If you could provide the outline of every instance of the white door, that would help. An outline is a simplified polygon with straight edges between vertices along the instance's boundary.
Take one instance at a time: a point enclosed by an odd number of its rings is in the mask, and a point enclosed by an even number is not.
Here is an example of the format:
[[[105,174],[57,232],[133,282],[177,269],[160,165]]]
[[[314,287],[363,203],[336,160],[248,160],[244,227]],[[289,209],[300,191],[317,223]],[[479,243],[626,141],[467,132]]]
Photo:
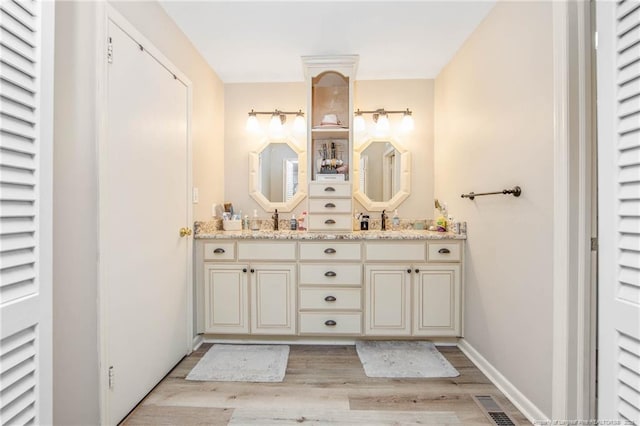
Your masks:
[[[599,309],[598,340],[598,419],[625,419],[640,425],[640,47],[640,2],[627,0],[620,2],[599,1],[597,5],[596,17],[599,42],[597,56],[598,88],[598,169],[599,285],[598,289]]]
[[[100,149],[100,259],[100,278],[104,296],[102,325],[106,346],[106,361],[100,373],[110,375],[107,414],[111,424],[120,421],[187,352],[187,256],[190,239],[179,234],[180,228],[188,226],[188,133],[188,88],[142,47],[147,41],[133,39],[113,22],[109,21],[108,28],[112,57],[107,67],[107,137]]]
[[[51,272],[52,204],[52,172],[53,62],[53,3],[41,2],[16,2],[1,0],[0,5],[0,165],[0,424],[50,424],[52,420],[52,276]]]

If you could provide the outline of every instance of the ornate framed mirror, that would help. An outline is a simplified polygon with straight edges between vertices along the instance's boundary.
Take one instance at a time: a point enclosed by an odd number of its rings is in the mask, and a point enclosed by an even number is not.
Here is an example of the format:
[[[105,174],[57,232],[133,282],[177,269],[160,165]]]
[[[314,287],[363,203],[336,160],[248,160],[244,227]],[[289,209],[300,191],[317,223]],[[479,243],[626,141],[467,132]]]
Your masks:
[[[252,198],[264,209],[268,212],[272,212],[276,209],[280,212],[290,212],[306,197],[307,191],[306,152],[293,138],[277,139],[266,139],[258,150],[250,153],[249,175],[249,192]]]
[[[411,166],[410,152],[405,149],[394,138],[368,138],[355,148],[352,173],[353,173],[354,196],[366,210],[373,211],[392,210],[398,207],[410,194]]]

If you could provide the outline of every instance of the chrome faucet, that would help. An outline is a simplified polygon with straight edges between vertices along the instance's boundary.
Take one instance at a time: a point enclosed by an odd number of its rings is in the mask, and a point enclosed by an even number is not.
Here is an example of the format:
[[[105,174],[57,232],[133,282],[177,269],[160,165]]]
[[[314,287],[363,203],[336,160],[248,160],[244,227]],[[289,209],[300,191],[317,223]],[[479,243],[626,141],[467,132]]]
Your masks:
[[[278,225],[279,219],[278,215],[278,211],[279,210],[275,209],[275,213],[272,216],[273,222],[274,220],[273,226],[273,228],[276,232],[279,228]]]
[[[386,230],[386,219],[388,218],[385,212],[385,210],[383,210],[381,216],[381,229],[382,231]]]

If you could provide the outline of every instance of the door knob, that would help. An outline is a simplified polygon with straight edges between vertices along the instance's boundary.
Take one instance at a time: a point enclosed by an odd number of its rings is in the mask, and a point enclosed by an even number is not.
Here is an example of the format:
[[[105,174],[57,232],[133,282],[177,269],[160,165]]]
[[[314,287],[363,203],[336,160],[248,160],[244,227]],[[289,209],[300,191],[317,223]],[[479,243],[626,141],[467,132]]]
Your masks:
[[[179,232],[181,237],[189,236],[192,234],[192,230],[189,228],[180,228],[180,230]]]

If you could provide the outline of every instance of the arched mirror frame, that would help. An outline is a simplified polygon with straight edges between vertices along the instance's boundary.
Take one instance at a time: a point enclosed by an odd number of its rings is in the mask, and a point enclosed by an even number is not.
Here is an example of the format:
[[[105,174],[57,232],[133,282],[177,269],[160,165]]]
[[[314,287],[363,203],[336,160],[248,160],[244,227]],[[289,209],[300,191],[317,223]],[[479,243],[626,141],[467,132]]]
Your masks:
[[[354,197],[367,211],[374,211],[391,210],[395,209],[410,195],[411,179],[411,159],[410,152],[403,147],[392,137],[381,138],[377,137],[372,137],[365,140],[354,148],[354,156],[352,166]],[[373,143],[379,142],[388,142],[397,150],[400,155],[400,185],[399,190],[389,201],[374,201],[370,199],[360,187],[360,164],[361,156],[365,149]]]
[[[267,212],[274,212],[276,208],[280,212],[291,212],[300,202],[306,198],[307,192],[306,184],[307,180],[307,163],[306,152],[295,139],[288,137],[287,138],[275,139],[268,138],[264,139],[259,149],[249,153],[249,192],[251,197]],[[286,144],[297,154],[298,160],[298,187],[296,192],[290,200],[282,202],[272,202],[260,191],[261,187],[260,182],[261,175],[260,166],[260,155],[269,145],[275,143]]]

